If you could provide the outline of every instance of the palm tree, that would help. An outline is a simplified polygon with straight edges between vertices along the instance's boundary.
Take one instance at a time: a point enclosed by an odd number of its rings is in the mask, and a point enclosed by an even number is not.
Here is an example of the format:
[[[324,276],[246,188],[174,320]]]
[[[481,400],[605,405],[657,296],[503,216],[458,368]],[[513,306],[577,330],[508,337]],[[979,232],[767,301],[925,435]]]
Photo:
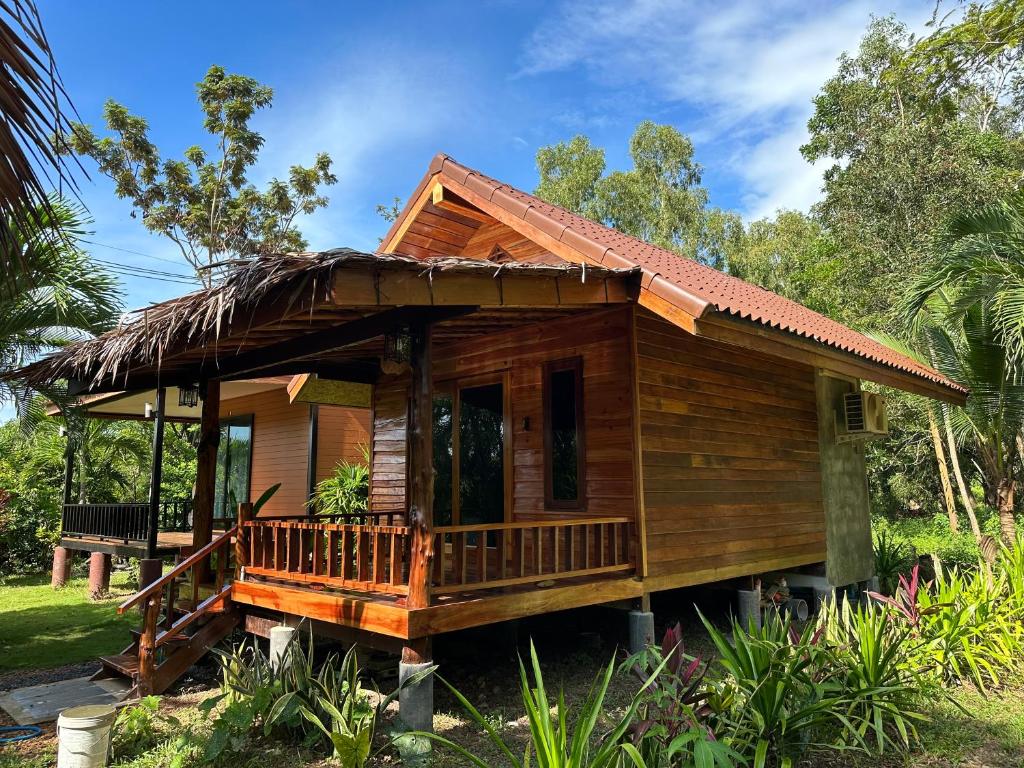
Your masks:
[[[986,497],[998,510],[1003,537],[1010,542],[1016,539],[1015,500],[1022,460],[1021,430],[1024,425],[1024,366],[1009,355],[997,331],[987,302],[978,302],[967,306],[955,301],[948,304],[946,313],[936,314],[936,300],[944,298],[938,291],[914,320],[911,327],[919,346],[928,349],[927,357],[917,354],[918,358],[930,363],[945,375],[969,387],[972,392],[964,408],[944,407],[939,413],[949,436],[950,453],[956,461],[957,445],[970,444],[986,491]],[[935,410],[928,404],[933,440],[939,440]],[[966,506],[976,536],[981,533],[971,506]],[[966,490],[962,477],[958,477],[962,490]],[[886,338],[884,343],[897,344],[895,340]],[[913,349],[903,346],[905,352],[912,353]]]
[[[13,402],[23,413],[39,402],[26,388],[17,382],[4,380],[3,374],[19,368],[39,355],[68,343],[108,329],[116,319],[120,310],[118,285],[115,279],[92,264],[87,254],[76,244],[87,222],[83,220],[81,209],[54,198],[46,206],[30,214],[41,225],[27,230],[12,226],[9,230],[15,238],[6,246],[17,250],[25,267],[9,275],[10,290],[0,290],[0,404]],[[40,393],[54,401],[62,398],[59,389],[54,388]]]
[[[34,0],[0,0],[0,284],[11,290],[9,278],[25,272],[28,266],[20,251],[10,246],[19,239],[25,239],[25,231],[40,227],[54,235],[38,214],[50,215],[47,186],[73,184],[66,158],[52,144],[51,137],[63,134],[68,124],[65,112],[73,109],[62,86]]]
[[[987,307],[991,326],[1005,347],[1009,356],[1016,360],[1024,358],[1024,190],[1003,200],[952,218],[933,243],[934,262],[919,279],[911,290],[906,303],[906,317],[912,318],[922,311],[929,298],[939,291],[946,291],[957,297],[952,306],[954,312],[963,312],[968,307],[983,302]]]
[[[958,328],[958,333],[950,332],[936,349],[940,370],[972,388],[967,408],[948,410],[950,428],[960,438],[971,438],[977,450],[978,464],[988,497],[998,509],[1003,536],[1011,541],[1016,536],[1014,506],[1016,490],[1024,446],[1021,430],[1024,413],[1024,191],[996,203],[952,218],[934,241],[935,260],[909,292],[905,308],[909,323],[927,313],[926,306],[939,294],[951,295],[944,321],[948,328]]]

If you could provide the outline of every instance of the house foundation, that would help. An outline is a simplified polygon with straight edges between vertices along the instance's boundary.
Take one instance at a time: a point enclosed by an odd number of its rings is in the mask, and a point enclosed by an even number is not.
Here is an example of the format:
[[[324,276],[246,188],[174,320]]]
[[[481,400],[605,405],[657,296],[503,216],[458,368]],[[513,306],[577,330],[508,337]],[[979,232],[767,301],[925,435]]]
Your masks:
[[[52,568],[51,585],[54,588],[63,587],[71,577],[71,570],[73,559],[72,551],[62,546],[58,546],[54,548]]]
[[[90,552],[89,579],[88,591],[90,599],[95,600],[105,596],[109,591],[111,567],[111,555],[101,552]]]
[[[652,611],[633,610],[628,614],[629,630],[629,647],[630,653],[637,653],[644,650],[655,643],[654,615]]]

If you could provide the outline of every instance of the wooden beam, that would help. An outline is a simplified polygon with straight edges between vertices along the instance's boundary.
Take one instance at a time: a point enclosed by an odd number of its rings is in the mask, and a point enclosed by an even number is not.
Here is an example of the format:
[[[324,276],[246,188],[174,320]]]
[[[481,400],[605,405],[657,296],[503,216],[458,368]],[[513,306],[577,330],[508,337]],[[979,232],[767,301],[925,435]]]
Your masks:
[[[431,199],[432,190],[429,185],[422,190],[409,211],[405,213],[401,225],[387,241],[381,243],[381,251],[387,253],[393,253],[420,212],[423,208]]]
[[[265,375],[267,370],[310,357],[328,354],[399,328],[427,320],[438,321],[466,315],[476,311],[477,307],[464,305],[439,308],[409,307],[397,307],[339,325],[299,336],[225,359],[218,364],[203,364],[199,372],[220,378],[254,374]]]
[[[251,581],[235,581],[232,587],[231,601],[306,617],[403,639],[408,638],[409,612],[406,608],[381,601],[367,600],[335,593],[294,588],[276,584],[268,584]]]
[[[433,499],[433,447],[432,430],[433,410],[432,333],[430,324],[423,323],[411,328],[412,341],[411,348],[412,379],[409,409],[408,459],[409,463],[409,523],[412,529],[410,540],[409,588],[407,604],[410,609],[425,608],[430,604],[430,579],[432,571],[434,538],[432,521]]]
[[[486,223],[494,221],[494,217],[474,206],[450,190],[446,190],[442,184],[438,182],[431,187],[431,201],[434,206],[458,214],[467,218]]]

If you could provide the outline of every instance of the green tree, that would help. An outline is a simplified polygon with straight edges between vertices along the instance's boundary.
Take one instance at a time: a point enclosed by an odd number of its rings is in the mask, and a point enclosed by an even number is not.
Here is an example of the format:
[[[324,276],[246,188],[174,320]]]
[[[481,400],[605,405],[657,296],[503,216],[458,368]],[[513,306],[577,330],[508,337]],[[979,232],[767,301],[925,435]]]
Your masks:
[[[16,381],[1,378],[40,355],[78,339],[104,331],[114,323],[120,312],[119,293],[116,280],[93,264],[77,243],[87,224],[80,209],[54,198],[46,206],[31,214],[41,225],[27,229],[18,227],[8,220],[13,238],[11,246],[21,252],[25,268],[9,275],[11,289],[0,291],[0,403],[13,403],[26,413],[34,401],[32,393]],[[62,396],[59,388],[52,388],[43,393],[53,400]]]
[[[826,82],[815,101],[815,111],[809,123],[810,141],[801,149],[809,161],[831,159],[834,164],[825,171],[825,196],[815,212],[843,254],[837,281],[863,325],[879,328],[894,320],[893,306],[907,280],[929,256],[929,238],[949,213],[996,199],[1018,185],[1024,165],[1024,146],[1018,133],[996,131],[991,120],[987,131],[979,128],[969,109],[967,97],[976,91],[951,75],[940,85],[933,70],[914,62],[915,44],[905,26],[891,18],[873,20],[855,56],[842,55],[837,74]]]
[[[1024,253],[1024,193],[1018,193],[1005,200],[953,218],[934,241],[935,258],[910,291],[904,306],[911,321],[925,312],[929,303],[940,293],[952,294],[947,323],[963,323],[962,344],[947,344],[946,365],[966,383],[972,390],[967,409],[953,411],[953,418],[960,422],[960,432],[973,435],[987,491],[999,511],[1004,537],[1014,536],[1014,504],[1020,468],[1024,414]],[[970,362],[954,367],[950,361],[958,350]]]
[[[841,255],[829,234],[815,218],[798,211],[779,211],[775,217],[756,220],[746,226],[727,254],[729,273],[798,302],[823,314],[845,322],[853,322],[846,299],[839,285],[839,275],[843,269]]]
[[[707,191],[701,186],[701,166],[695,162],[692,141],[673,127],[645,121],[638,125],[630,141],[631,170],[606,173],[604,150],[592,145],[585,136],[576,136],[569,141],[541,148],[536,157],[540,180],[535,192],[542,199],[651,243],[718,267],[724,266],[725,251],[741,225],[738,217],[709,207]]]
[[[310,167],[292,165],[287,182],[274,178],[262,192],[247,181],[247,173],[257,161],[264,138],[249,126],[255,112],[271,105],[273,90],[248,77],[227,73],[221,66],[212,66],[196,89],[211,147],[194,145],[185,150],[183,159],[164,159],[150,139],[148,122],[111,99],[104,105],[104,121],[111,136],[100,138],[89,126],[77,122],[56,142],[62,149],[93,158],[102,173],[113,179],[117,196],[130,200],[147,228],[172,240],[206,287],[212,283],[215,270],[234,258],[284,251],[302,250],[306,245],[296,223],[297,216],[310,214],[329,203],[320,188],[337,183],[328,154],[319,153]]]

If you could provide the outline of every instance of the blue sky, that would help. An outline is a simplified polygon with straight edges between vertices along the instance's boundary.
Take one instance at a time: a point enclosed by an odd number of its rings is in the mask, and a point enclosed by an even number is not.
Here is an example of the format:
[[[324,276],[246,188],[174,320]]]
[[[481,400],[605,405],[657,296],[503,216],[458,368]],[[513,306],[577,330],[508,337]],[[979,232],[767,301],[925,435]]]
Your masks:
[[[932,4],[890,5],[855,0],[848,2],[536,2],[532,1],[377,3],[250,2],[102,3],[42,0],[41,12],[68,90],[84,120],[98,127],[103,100],[112,97],[149,120],[155,143],[174,157],[204,136],[193,87],[212,63],[252,76],[276,89],[274,105],[254,121],[267,140],[252,181],[260,184],[325,150],[333,156],[339,183],[329,191],[331,205],[301,223],[311,246],[373,248],[386,227],[373,210],[376,204],[409,194],[435,152],[443,151],[506,182],[531,190],[537,181],[533,157],[538,147],[582,133],[606,148],[610,167],[626,167],[628,138],[637,122],[646,118],[675,125],[693,138],[713,203],[756,218],[782,207],[806,208],[818,197],[821,173],[798,156],[813,95],[834,69],[837,55],[855,46],[871,14],[894,13],[917,27],[927,18]],[[91,178],[82,182],[82,196],[95,221],[94,255],[111,262],[187,274],[172,245],[149,233],[87,162]],[[125,303],[133,308],[183,292],[187,285],[128,277]]]

